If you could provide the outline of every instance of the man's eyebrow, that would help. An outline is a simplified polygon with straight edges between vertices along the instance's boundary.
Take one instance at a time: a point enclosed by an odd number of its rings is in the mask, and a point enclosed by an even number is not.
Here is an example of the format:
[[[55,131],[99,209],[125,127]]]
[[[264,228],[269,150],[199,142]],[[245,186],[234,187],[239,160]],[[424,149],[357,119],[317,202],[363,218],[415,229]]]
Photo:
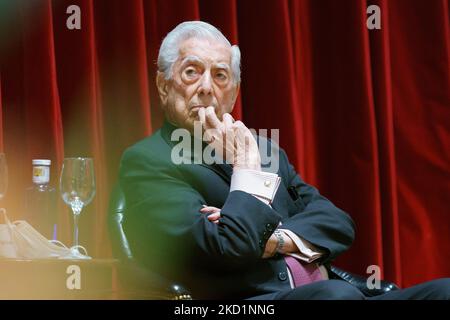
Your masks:
[[[218,63],[214,65],[216,68],[221,69],[228,70],[226,71],[230,70],[230,66],[226,63]]]
[[[195,63],[204,65],[205,64],[204,61],[196,56],[190,55],[191,56],[187,56],[181,60],[181,65],[191,64],[189,63]],[[214,64],[214,67],[219,69],[223,69],[228,71],[231,69],[229,65],[229,64],[222,62],[220,63]]]
[[[181,62],[182,65],[189,63],[198,63],[203,64],[203,61],[199,58],[196,56],[189,55],[191,56],[186,56]]]

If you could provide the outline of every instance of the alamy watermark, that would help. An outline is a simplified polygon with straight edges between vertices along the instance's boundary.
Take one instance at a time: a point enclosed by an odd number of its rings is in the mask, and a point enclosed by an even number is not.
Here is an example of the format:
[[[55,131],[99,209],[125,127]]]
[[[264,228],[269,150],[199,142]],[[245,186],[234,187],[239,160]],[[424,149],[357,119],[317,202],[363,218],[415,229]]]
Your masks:
[[[66,12],[69,15],[66,20],[66,27],[70,30],[81,30],[81,8],[77,5],[71,5],[67,7]],[[371,15],[366,19],[366,25],[369,30],[376,30],[374,29],[381,30],[381,8],[377,5],[369,5],[366,10],[366,13]]]
[[[366,273],[371,275],[367,278],[366,282],[366,285],[369,290],[378,289],[382,288],[381,287],[381,268],[377,265],[371,265],[367,267]]]
[[[72,290],[80,290],[81,288],[81,270],[79,266],[77,265],[69,265],[66,270],[66,273],[69,275],[66,280],[66,285],[67,289]]]
[[[81,28],[81,10],[79,6],[77,5],[71,5],[67,7],[66,12],[66,13],[71,15],[66,19],[66,27],[70,30],[80,30]]]
[[[381,28],[381,10],[379,6],[377,5],[371,5],[367,7],[366,13],[371,15],[367,17],[366,24],[366,25],[369,30],[373,30],[375,29],[380,30]]]
[[[172,148],[171,159],[174,164],[205,164],[209,165],[216,164],[234,164],[236,157],[240,156],[236,154],[237,150],[231,147],[235,142],[236,137],[232,135],[230,130],[226,135],[215,134],[218,129],[211,129],[203,130],[201,121],[195,121],[193,134],[186,129],[182,128],[175,129],[172,133],[170,139],[174,142],[179,142]],[[270,140],[267,135],[268,129],[261,129],[257,131],[254,129],[249,129],[254,138],[258,141],[258,149],[255,151],[259,153],[263,170],[268,172],[277,173],[279,166],[279,129],[270,129]],[[251,152],[255,152],[250,145],[250,143],[245,143],[244,157],[252,158]],[[215,141],[211,142],[211,137],[218,136],[223,137],[223,141]],[[209,143],[203,148],[203,142]]]

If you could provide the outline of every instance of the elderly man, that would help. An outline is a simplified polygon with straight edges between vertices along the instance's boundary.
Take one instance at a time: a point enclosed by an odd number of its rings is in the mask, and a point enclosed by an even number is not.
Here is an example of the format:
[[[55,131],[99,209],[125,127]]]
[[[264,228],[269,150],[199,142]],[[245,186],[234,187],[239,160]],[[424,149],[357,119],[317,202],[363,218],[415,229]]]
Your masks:
[[[187,286],[196,298],[319,299],[364,299],[364,295],[349,283],[338,280],[328,280],[326,265],[350,247],[354,238],[354,225],[351,217],[318,193],[317,189],[305,183],[295,171],[284,151],[268,140],[254,136],[242,122],[234,120],[230,114],[237,98],[240,85],[240,52],[238,46],[232,46],[219,30],[206,23],[197,21],[182,23],[169,33],[162,42],[158,59],[157,87],[166,119],[161,129],[126,150],[121,161],[120,183],[125,194],[128,208],[124,220],[124,228],[136,259],[146,267]],[[201,152],[213,145],[214,159],[226,159],[212,163],[201,161],[174,162],[174,149],[178,142],[173,139],[177,130],[184,130],[193,137],[184,156],[191,160],[196,153],[191,147],[200,141]],[[427,297],[446,298],[450,296],[448,280],[439,280],[422,286],[385,294],[383,298],[423,298]],[[276,172],[270,172],[261,163],[260,144],[268,144],[279,161]]]

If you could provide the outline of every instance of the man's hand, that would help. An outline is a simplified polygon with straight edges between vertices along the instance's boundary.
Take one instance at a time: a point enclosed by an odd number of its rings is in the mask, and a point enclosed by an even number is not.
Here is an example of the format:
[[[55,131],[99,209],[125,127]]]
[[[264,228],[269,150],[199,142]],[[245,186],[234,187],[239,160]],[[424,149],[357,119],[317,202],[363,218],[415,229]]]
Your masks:
[[[232,165],[234,169],[246,169],[261,170],[259,149],[255,139],[248,128],[240,121],[235,122],[231,115],[225,112],[222,122],[217,118],[213,106],[205,108],[200,108],[198,112],[199,119],[203,126],[206,141],[214,147],[216,151],[221,153],[222,158]]]
[[[272,234],[266,243],[265,249],[263,254],[262,258],[269,258],[274,256],[277,250],[278,242],[278,241],[277,237],[273,234]]]
[[[233,124],[235,139],[235,143],[236,151],[233,168],[236,169],[251,169],[261,171],[261,160],[257,143],[254,137],[248,128],[240,121],[233,122]]]
[[[200,210],[201,213],[208,214],[208,220],[216,224],[220,223],[219,222],[221,211],[221,209],[212,206],[208,206],[204,205]]]

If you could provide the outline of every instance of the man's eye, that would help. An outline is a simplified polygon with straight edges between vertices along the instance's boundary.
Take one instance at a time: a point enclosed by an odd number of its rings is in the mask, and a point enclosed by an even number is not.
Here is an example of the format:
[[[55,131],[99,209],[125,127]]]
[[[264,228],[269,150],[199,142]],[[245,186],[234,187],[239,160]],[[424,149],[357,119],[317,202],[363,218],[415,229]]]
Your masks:
[[[216,74],[216,78],[218,78],[220,80],[225,80],[227,79],[227,75],[225,73],[221,72],[220,72]]]
[[[196,75],[197,73],[197,71],[195,69],[191,68],[185,70],[185,74],[190,77],[192,77]]]

